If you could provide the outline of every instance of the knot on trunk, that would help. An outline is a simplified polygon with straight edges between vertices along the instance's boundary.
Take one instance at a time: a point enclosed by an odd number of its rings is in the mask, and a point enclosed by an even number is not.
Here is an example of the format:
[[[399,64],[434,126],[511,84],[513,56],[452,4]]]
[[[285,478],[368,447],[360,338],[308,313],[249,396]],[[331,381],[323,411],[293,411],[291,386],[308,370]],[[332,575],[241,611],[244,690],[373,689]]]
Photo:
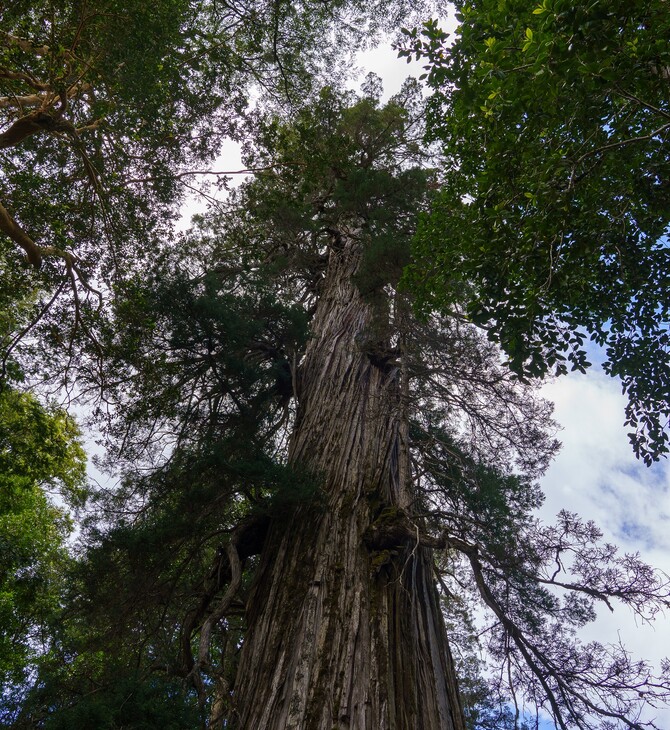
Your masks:
[[[386,506],[369,526],[363,536],[363,541],[370,551],[387,551],[393,548],[400,548],[406,545],[412,540],[416,541],[416,534],[406,514],[399,506]]]
[[[400,366],[399,357],[401,354],[400,348],[392,347],[383,339],[380,339],[379,333],[373,330],[371,331],[365,331],[356,335],[355,342],[360,349],[368,358],[372,365],[382,371],[385,375],[390,376],[398,371]]]

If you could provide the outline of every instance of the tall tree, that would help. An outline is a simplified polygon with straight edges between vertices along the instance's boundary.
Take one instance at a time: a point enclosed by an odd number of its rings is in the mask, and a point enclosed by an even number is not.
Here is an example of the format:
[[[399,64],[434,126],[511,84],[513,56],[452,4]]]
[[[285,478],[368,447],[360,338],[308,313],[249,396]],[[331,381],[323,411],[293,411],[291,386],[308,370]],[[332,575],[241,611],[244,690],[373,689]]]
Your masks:
[[[128,465],[120,491],[100,501],[100,516],[76,583],[72,624],[79,636],[68,651],[86,667],[98,650],[150,681],[159,674],[184,678],[212,727],[307,728],[357,727],[440,728],[515,727],[513,695],[550,711],[560,728],[644,727],[635,718],[643,703],[668,700],[668,677],[654,678],[646,662],[633,663],[621,647],[581,646],[572,633],[594,617],[594,603],[619,599],[646,618],[668,604],[668,587],[654,570],[600,542],[596,527],[564,512],[555,527],[545,527],[531,516],[542,498],[535,482],[555,450],[549,406],[500,363],[500,352],[457,312],[415,319],[408,294],[397,287],[408,258],[416,211],[429,206],[435,174],[422,165],[423,108],[411,84],[383,107],[373,78],[361,99],[327,89],[292,122],[260,119],[247,148],[249,166],[265,170],[234,194],[227,211],[204,221],[177,250],[166,253],[151,271],[128,282],[99,338],[110,355],[106,377],[96,382],[112,415],[113,462]],[[453,654],[462,631],[452,628],[447,641],[442,612],[454,617],[475,599],[491,614],[486,647],[513,687],[493,686],[486,712],[462,704]],[[41,681],[24,717],[25,725],[66,715],[74,701],[74,687]],[[119,675],[96,675],[96,698],[113,697]]]
[[[460,297],[471,321],[486,328],[491,338],[502,345],[515,372],[532,376],[589,367],[584,342],[588,337],[605,350],[604,371],[619,378],[629,399],[625,417],[634,451],[648,463],[667,453],[670,385],[669,292],[670,251],[666,240],[670,224],[669,172],[670,102],[668,81],[670,26],[665,2],[595,2],[576,4],[561,0],[534,3],[471,0],[455,2],[459,24],[453,45],[435,22],[409,33],[404,53],[426,59],[427,81],[432,90],[428,127],[430,137],[441,144],[448,158],[443,192],[430,217],[424,219],[417,240],[413,285],[426,301],[449,309]]]

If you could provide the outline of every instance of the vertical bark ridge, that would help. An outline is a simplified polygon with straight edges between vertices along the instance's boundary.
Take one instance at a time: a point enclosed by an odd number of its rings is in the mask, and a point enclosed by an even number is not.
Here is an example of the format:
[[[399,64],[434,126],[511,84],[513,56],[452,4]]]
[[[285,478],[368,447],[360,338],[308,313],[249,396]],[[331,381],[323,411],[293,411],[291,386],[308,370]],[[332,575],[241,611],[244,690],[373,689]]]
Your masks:
[[[269,533],[249,605],[249,627],[243,648],[234,695],[239,712],[238,726],[247,730],[463,730],[453,670],[432,575],[432,559],[428,551],[412,545],[372,551],[363,538],[382,507],[403,505],[400,378],[374,365],[360,344],[373,320],[373,310],[361,297],[351,280],[360,260],[357,242],[350,238],[342,248],[333,251],[313,323],[313,334],[301,369],[297,418],[290,448],[289,460],[315,470],[322,478],[324,504],[319,507],[303,505],[289,518],[275,521]]]

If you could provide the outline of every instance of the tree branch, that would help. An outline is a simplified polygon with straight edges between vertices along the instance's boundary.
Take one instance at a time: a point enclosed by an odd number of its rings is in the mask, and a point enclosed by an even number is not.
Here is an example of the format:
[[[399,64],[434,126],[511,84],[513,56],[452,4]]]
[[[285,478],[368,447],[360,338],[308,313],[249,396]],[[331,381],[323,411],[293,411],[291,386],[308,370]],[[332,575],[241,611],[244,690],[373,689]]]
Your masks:
[[[43,112],[57,97],[52,88],[46,84],[42,84],[43,88],[37,90],[37,93],[22,96],[16,95],[8,95],[0,98],[0,108],[23,107],[41,107]],[[68,99],[72,99],[92,90],[92,85],[81,80],[74,83],[69,86],[65,95]]]
[[[259,174],[276,169],[280,165],[276,164],[255,168],[248,168],[236,170],[201,170],[185,171],[180,173],[155,176],[149,176],[141,178],[132,178],[125,181],[125,185],[158,181],[166,179],[179,179],[191,176],[209,175],[218,176]],[[294,162],[282,162],[281,167],[304,167],[306,163]]]
[[[18,119],[6,130],[0,136],[0,149],[4,149],[16,146],[21,143],[24,139],[40,132],[49,132],[68,131],[68,123],[63,121],[58,113],[52,115],[40,109],[24,116]]]
[[[237,548],[236,536],[234,534],[226,548],[226,552],[231,570],[231,579],[227,589],[220,601],[205,621],[201,629],[197,665],[199,669],[209,665],[209,653],[212,630],[225,614],[229,608],[241,584],[241,563]]]
[[[197,668],[195,664],[191,648],[191,638],[199,623],[202,619],[216,594],[228,580],[232,580],[232,566],[227,550],[225,554],[217,556],[209,574],[203,582],[203,593],[199,604],[189,612],[182,628],[181,645],[181,673],[185,676],[193,676]],[[269,517],[261,515],[256,515],[242,522],[235,528],[231,537],[231,542],[240,561],[244,561],[248,557],[260,553],[269,525]],[[234,593],[223,612],[229,608]],[[223,602],[223,598],[218,607],[220,609]]]
[[[17,95],[0,97],[0,108],[17,107],[40,107],[44,104],[45,96],[36,92],[35,94],[20,96],[15,96]]]
[[[12,80],[17,80],[25,82],[32,88],[38,91],[49,91],[49,85],[40,81],[30,74],[25,72],[13,71],[3,67],[0,67],[0,78],[4,78]]]
[[[39,269],[42,262],[42,249],[23,230],[10,215],[4,206],[0,202],[0,230],[6,234],[26,252],[27,259],[34,268]]]
[[[629,138],[608,144],[593,150],[587,152],[577,159],[575,166],[579,164],[588,157],[602,153],[609,150],[622,147],[639,142],[648,141],[670,128],[670,121],[657,129],[645,135]]]
[[[25,52],[41,57],[49,55],[52,53],[51,47],[45,44],[39,45],[30,40],[10,33],[5,31],[0,31],[0,36],[4,37],[6,46],[15,47]],[[74,60],[75,56],[71,51],[63,50],[59,53],[69,60]]]

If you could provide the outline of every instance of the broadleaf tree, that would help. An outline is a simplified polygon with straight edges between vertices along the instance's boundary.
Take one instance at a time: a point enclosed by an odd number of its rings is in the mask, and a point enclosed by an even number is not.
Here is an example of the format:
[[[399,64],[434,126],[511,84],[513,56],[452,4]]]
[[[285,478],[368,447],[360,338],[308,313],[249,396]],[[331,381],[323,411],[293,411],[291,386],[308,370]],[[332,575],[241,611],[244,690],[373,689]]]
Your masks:
[[[626,419],[635,453],[647,463],[667,454],[670,385],[669,292],[670,250],[667,242],[670,214],[668,178],[670,27],[665,2],[596,2],[575,4],[562,0],[533,3],[469,0],[456,2],[458,25],[453,44],[435,20],[407,33],[400,53],[426,60],[426,80],[431,92],[428,135],[442,147],[447,159],[444,189],[430,216],[424,218],[417,239],[413,285],[425,302],[448,308],[463,302],[469,319],[485,328],[508,354],[511,367],[522,377],[589,368],[587,339],[604,349],[603,370],[620,379],[628,400]]]
[[[74,523],[67,507],[82,507],[85,500],[85,456],[76,426],[64,411],[53,407],[43,407],[33,396],[4,387],[0,392],[0,682],[5,700],[10,687],[19,692],[39,658],[50,648],[55,623],[59,620],[67,568],[70,560],[65,543]]]

